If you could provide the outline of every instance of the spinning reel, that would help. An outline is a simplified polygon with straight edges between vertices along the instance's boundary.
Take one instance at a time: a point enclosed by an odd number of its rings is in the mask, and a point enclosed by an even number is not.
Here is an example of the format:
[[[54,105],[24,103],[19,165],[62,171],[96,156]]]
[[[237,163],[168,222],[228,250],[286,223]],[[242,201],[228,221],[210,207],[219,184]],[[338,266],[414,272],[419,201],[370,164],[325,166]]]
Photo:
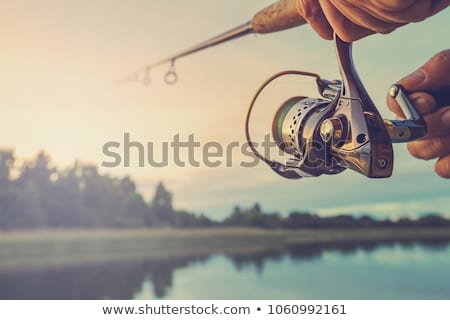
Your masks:
[[[275,75],[266,81],[257,92],[249,108],[246,121],[246,136],[248,144],[256,156],[267,164],[278,174],[285,178],[294,179],[338,174],[347,169],[351,169],[370,178],[386,178],[392,175],[394,159],[392,143],[410,142],[426,135],[426,123],[409,100],[404,89],[398,85],[392,86],[389,95],[397,101],[408,120],[384,120],[369,96],[354,67],[352,56],[352,45],[343,41],[335,35],[335,46],[342,80],[330,81],[322,79],[318,74],[299,71],[286,71]],[[315,78],[321,98],[313,98],[301,96],[292,97],[283,103],[276,112],[272,126],[272,137],[282,151],[290,156],[285,164],[268,159],[260,153],[250,139],[249,126],[251,113],[260,94],[275,79],[291,74],[311,77]]]

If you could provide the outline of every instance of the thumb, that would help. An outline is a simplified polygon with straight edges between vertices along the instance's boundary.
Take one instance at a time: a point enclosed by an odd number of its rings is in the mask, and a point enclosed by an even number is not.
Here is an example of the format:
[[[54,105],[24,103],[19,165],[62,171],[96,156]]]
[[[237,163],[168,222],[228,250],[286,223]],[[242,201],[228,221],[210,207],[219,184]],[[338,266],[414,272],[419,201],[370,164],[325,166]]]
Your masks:
[[[450,97],[450,50],[446,50],[437,54],[416,71],[407,76],[397,83],[402,86],[410,93],[409,98],[421,114],[428,114],[436,110],[437,107],[449,105]],[[390,110],[394,112],[399,118],[404,118],[404,114],[396,101],[388,95],[387,103]]]
[[[403,86],[407,91],[412,92],[420,91],[431,92],[438,91],[444,87],[448,86],[450,83],[450,48],[437,54],[416,71],[399,81],[399,84]]]

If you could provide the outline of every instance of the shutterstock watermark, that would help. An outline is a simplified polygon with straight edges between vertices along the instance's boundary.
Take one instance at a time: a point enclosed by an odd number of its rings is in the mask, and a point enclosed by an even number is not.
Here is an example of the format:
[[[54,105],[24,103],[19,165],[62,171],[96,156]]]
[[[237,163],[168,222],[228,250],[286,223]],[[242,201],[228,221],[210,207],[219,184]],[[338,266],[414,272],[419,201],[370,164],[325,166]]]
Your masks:
[[[246,168],[252,168],[258,165],[261,161],[253,152],[248,142],[241,142],[235,141],[224,144],[216,141],[210,141],[202,143],[196,140],[194,134],[183,137],[179,134],[174,135],[172,141],[148,142],[132,141],[130,133],[124,133],[122,141],[110,141],[105,143],[102,149],[105,160],[100,164],[106,168],[126,167],[124,168],[137,167],[143,168],[145,167],[162,168],[170,166],[174,166],[183,168],[188,167],[198,168],[203,166],[210,168],[239,166]],[[312,169],[322,167],[325,163],[325,159],[333,159],[323,141],[308,142],[308,152],[304,162]],[[277,143],[271,140],[271,134],[266,134],[262,142],[253,142],[253,144],[264,157],[268,159],[274,157],[288,156]],[[323,158],[316,156],[320,154]]]
[[[174,135],[172,141],[153,142],[149,141],[144,143],[132,140],[130,133],[124,133],[122,141],[110,141],[105,143],[102,148],[103,155],[105,158],[101,165],[106,168],[128,167],[148,167],[161,168],[174,165],[178,167],[192,167],[197,168],[202,166],[212,168],[224,166],[230,168],[237,165],[242,167],[249,168],[257,166],[260,161],[253,153],[248,142],[243,143],[235,141],[224,144],[216,141],[210,141],[203,143],[196,140],[194,133],[184,138],[179,134]],[[270,140],[270,134],[267,134],[261,143],[253,143],[256,147],[260,148],[265,156],[270,157],[271,152],[278,150],[279,155],[283,154],[276,143]]]

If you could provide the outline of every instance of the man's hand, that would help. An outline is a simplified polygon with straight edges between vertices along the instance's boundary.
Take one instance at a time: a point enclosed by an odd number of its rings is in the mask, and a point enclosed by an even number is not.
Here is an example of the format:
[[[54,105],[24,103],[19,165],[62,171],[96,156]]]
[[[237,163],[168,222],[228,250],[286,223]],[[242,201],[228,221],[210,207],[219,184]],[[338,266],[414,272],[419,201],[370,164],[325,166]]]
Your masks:
[[[438,158],[435,168],[437,174],[445,178],[450,178],[450,49],[437,54],[423,66],[413,73],[398,82],[401,85],[410,93],[409,98],[418,110],[424,117],[427,123],[428,131],[427,136],[408,145],[409,152],[417,158],[427,160]],[[404,118],[402,111],[394,99],[388,97],[388,107],[400,118]]]
[[[344,41],[351,42],[375,33],[390,33],[399,27],[409,23],[421,21],[435,14],[450,5],[450,0],[368,0],[364,1],[358,0],[298,0],[298,10],[300,14],[320,36],[326,39],[333,39],[333,31]]]

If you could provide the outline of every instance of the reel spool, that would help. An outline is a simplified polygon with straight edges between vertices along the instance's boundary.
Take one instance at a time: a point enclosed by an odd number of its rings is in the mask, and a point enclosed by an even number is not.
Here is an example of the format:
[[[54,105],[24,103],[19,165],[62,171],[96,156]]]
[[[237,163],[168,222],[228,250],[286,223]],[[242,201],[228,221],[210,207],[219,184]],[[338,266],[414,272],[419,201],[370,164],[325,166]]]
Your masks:
[[[274,140],[282,151],[292,156],[288,163],[289,168],[296,168],[297,173],[303,177],[317,177],[323,174],[336,174],[341,172],[346,169],[340,166],[331,155],[327,145],[331,140],[323,141],[321,135],[320,125],[328,115],[329,104],[333,102],[331,101],[319,98],[295,97],[283,103],[276,113],[272,123],[272,135]]]

